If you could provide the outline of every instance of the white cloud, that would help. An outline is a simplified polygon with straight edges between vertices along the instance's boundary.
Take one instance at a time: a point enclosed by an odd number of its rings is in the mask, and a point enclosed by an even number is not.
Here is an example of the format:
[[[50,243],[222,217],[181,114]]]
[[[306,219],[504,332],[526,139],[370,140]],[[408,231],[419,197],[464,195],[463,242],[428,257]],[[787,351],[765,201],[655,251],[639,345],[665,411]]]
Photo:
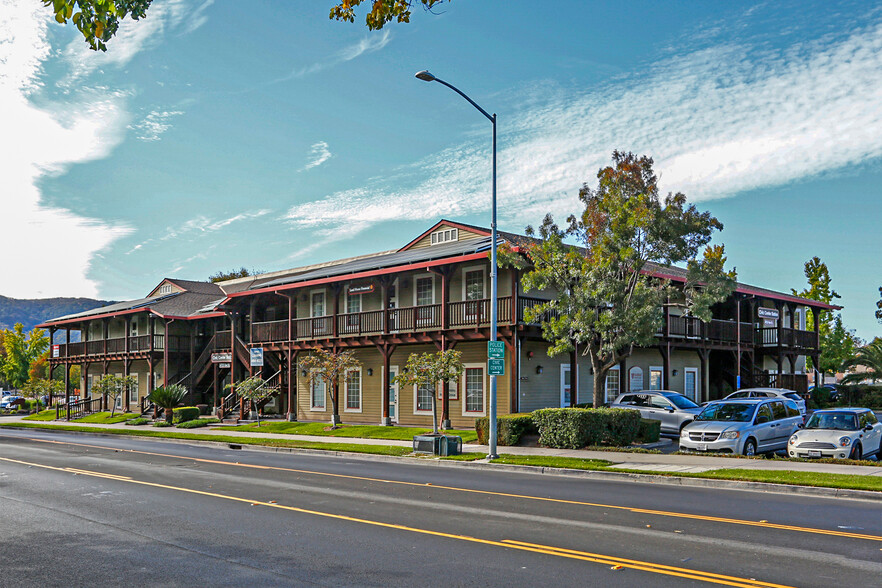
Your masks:
[[[332,155],[328,147],[327,142],[319,141],[311,146],[310,151],[309,160],[305,166],[299,171],[306,171],[322,164],[332,157]]]
[[[159,141],[160,135],[172,127],[170,120],[172,117],[182,115],[184,111],[164,111],[154,110],[149,113],[139,122],[129,126],[129,128],[135,131],[137,139],[145,141]]]
[[[610,162],[610,153],[617,148],[653,155],[664,190],[682,191],[694,201],[726,197],[751,189],[779,185],[882,157],[882,23],[878,19],[846,36],[807,41],[776,54],[758,47],[733,44],[696,50],[658,62],[644,75],[621,78],[602,89],[588,92],[551,92],[543,85],[544,100],[531,93],[527,109],[500,115],[499,190],[500,217],[513,224],[537,221],[547,210],[561,215],[578,210],[577,193],[583,181],[594,185],[596,170]],[[387,220],[425,220],[489,210],[490,180],[489,128],[482,124],[469,142],[445,150],[399,171],[398,177],[371,181],[366,187],[335,193],[324,199],[292,207],[286,216],[295,226],[354,232]]]
[[[375,34],[367,37],[357,43],[343,48],[339,51],[330,59],[304,67],[295,68],[287,75],[269,82],[273,84],[298,78],[330,68],[334,66],[357,58],[363,54],[377,51],[383,48],[388,44],[392,37],[390,31],[385,30],[380,34]]]

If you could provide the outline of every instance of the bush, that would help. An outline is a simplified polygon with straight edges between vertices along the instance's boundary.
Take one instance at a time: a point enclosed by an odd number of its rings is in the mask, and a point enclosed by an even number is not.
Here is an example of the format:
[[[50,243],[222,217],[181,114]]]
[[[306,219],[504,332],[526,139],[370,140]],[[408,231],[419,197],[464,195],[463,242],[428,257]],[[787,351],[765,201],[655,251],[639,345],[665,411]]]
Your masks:
[[[497,441],[498,445],[507,446],[517,445],[523,434],[535,433],[536,429],[531,413],[516,413],[515,414],[501,415],[497,416]],[[485,417],[476,419],[475,424],[479,443],[484,445],[488,444],[489,438],[489,417]]]
[[[221,420],[210,416],[210,418],[205,418],[195,419],[183,422],[177,425],[177,428],[182,429],[189,429],[194,428],[203,427],[209,424],[219,423]]]
[[[153,424],[154,427],[168,427],[172,426],[171,424],[166,421],[155,421]]]
[[[558,448],[578,449],[590,445],[599,445],[604,444],[616,446],[629,445],[636,437],[640,429],[640,412],[635,410],[602,408],[596,409],[579,409],[562,408],[558,409],[541,409],[532,413],[534,422],[538,428],[540,435],[539,443],[544,446]]]
[[[870,408],[882,408],[882,386],[878,385],[873,385],[859,384],[857,385],[845,385],[840,387],[839,402],[842,406],[856,406]]]
[[[173,423],[177,424],[182,423],[196,419],[200,416],[200,409],[194,406],[189,407],[173,408]]]
[[[639,431],[637,437],[645,443],[653,443],[659,441],[660,437],[660,433],[661,421],[652,419],[644,419],[640,418]]]
[[[209,414],[209,405],[207,404],[199,404],[195,405],[199,410],[200,415],[205,415]]]
[[[148,419],[142,417],[138,417],[124,422],[125,425],[134,426],[146,425],[149,421]]]

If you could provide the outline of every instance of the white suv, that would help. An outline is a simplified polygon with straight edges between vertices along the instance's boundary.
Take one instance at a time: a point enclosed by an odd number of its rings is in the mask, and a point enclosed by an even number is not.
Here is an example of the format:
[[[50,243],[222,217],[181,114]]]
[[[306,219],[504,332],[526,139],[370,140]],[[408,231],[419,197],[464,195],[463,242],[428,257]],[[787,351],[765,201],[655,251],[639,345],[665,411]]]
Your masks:
[[[723,400],[754,398],[787,398],[795,402],[803,418],[806,418],[807,409],[805,400],[799,394],[792,390],[781,388],[748,388],[739,390],[728,395]]]

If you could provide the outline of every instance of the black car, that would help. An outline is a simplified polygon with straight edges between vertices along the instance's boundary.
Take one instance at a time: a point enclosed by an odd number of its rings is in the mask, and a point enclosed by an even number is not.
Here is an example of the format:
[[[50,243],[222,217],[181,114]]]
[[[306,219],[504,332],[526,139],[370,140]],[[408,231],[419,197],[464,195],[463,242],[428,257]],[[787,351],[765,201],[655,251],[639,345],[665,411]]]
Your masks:
[[[822,384],[818,386],[812,386],[808,390],[813,400],[817,403],[818,401],[818,394],[824,392],[824,391],[829,394],[829,400],[836,403],[839,399],[840,390],[838,384],[830,383],[826,384]]]

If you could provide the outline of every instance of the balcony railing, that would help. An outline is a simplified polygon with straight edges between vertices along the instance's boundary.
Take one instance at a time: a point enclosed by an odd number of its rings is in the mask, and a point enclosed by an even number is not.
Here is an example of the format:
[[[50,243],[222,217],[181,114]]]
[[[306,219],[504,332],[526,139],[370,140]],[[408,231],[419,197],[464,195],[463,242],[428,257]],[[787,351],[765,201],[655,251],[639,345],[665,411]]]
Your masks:
[[[126,350],[126,341],[125,337],[120,337],[59,345],[59,357],[74,357],[124,354]],[[150,335],[128,337],[128,353],[150,351]],[[170,352],[180,352],[189,350],[190,338],[184,335],[170,335],[168,339]],[[166,336],[161,334],[153,334],[153,350],[161,352],[165,350]]]
[[[815,349],[817,345],[817,337],[813,331],[805,331],[797,329],[783,328],[781,331],[780,344],[785,347],[807,349]],[[778,327],[763,327],[756,329],[757,339],[757,345],[766,347],[773,346],[778,346],[779,342]]]

